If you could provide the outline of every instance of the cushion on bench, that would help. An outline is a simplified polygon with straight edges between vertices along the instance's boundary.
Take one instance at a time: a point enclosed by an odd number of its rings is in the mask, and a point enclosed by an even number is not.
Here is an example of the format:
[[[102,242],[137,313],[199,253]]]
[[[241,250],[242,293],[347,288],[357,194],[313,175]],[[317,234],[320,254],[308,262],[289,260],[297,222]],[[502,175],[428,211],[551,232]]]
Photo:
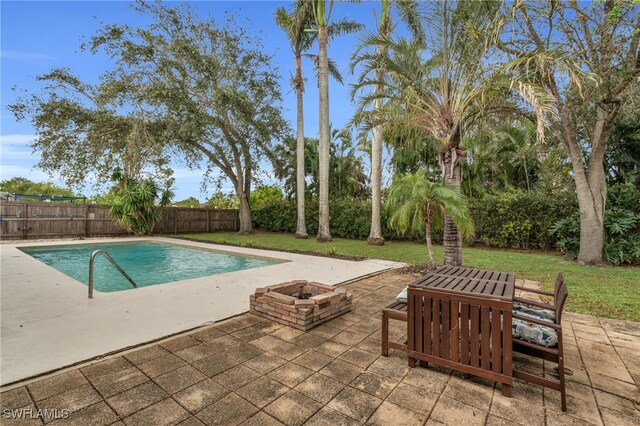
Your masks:
[[[512,319],[512,336],[526,341],[548,347],[555,347],[558,342],[557,332],[552,328],[530,323],[517,319]]]
[[[546,309],[536,308],[521,304],[517,303],[513,303],[513,312],[521,315],[548,322],[553,323],[555,322],[555,314],[553,311]]]
[[[408,287],[406,287],[397,295],[396,300],[397,301],[403,303],[407,303],[407,293]]]

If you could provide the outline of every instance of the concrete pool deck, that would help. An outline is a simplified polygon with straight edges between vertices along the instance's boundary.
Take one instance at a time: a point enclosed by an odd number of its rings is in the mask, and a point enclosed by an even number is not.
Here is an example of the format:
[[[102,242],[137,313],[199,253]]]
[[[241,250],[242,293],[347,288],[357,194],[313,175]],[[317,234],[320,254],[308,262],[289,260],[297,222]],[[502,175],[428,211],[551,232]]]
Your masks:
[[[116,351],[144,343],[243,313],[249,310],[249,296],[256,288],[296,279],[303,279],[333,285],[404,265],[400,263],[378,260],[351,261],[265,250],[217,245],[157,237],[152,238],[98,239],[8,243],[0,245],[0,336],[2,343],[0,350],[0,385],[4,385]],[[269,266],[111,293],[94,292],[94,299],[87,298],[87,286],[20,251],[24,247],[120,242],[155,241],[246,255],[278,259],[286,262]]]

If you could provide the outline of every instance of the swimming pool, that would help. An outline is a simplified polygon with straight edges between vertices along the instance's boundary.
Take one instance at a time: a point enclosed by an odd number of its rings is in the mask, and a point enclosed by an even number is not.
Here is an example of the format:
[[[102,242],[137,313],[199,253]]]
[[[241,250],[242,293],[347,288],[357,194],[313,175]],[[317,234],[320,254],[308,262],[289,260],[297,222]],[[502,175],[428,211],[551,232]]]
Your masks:
[[[144,241],[139,242],[92,244],[21,248],[23,252],[69,276],[88,285],[89,258],[95,250],[104,249],[140,287],[151,286],[171,282],[273,265],[282,262],[277,260],[253,257],[204,249],[200,249],[165,243]],[[97,255],[94,265],[94,289],[102,292],[112,292],[133,289],[132,285],[103,256]]]

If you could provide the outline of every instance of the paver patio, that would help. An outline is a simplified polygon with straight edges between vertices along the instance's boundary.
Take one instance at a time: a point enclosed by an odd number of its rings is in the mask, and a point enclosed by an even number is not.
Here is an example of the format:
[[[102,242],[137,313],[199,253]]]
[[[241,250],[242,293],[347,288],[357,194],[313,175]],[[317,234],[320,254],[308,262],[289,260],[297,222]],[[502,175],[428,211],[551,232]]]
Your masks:
[[[409,369],[404,353],[392,350],[388,358],[380,356],[381,308],[390,302],[414,277],[392,271],[347,285],[347,289],[354,294],[353,311],[305,333],[247,314],[183,335],[4,391],[1,395],[2,424],[43,424],[42,419],[20,420],[6,418],[7,410],[23,408],[69,410],[69,419],[57,419],[51,424],[141,424],[300,425],[413,424],[500,425],[521,424],[529,426],[562,424],[619,425],[640,425],[640,324],[567,313],[564,321],[568,403],[568,413],[561,413],[558,392],[515,381],[512,399],[501,396],[500,386],[484,380],[462,378],[448,370],[433,367]],[[537,373],[554,374],[552,366],[517,356],[514,365]],[[396,321],[392,321],[390,337],[397,340],[404,339],[405,329]],[[525,286],[536,286],[535,282],[525,281]]]

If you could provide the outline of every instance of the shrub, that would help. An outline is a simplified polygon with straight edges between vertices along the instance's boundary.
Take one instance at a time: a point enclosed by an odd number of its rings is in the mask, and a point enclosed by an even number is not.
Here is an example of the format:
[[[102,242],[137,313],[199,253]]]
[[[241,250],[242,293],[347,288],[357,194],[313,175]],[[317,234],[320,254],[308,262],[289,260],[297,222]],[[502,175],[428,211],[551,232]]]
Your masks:
[[[577,202],[575,194],[565,192],[552,194],[537,190],[532,191],[511,190],[492,195],[488,195],[471,201],[470,210],[475,223],[477,240],[489,246],[504,248],[529,249],[553,249],[558,241],[563,235],[554,234],[552,230],[555,224],[564,219],[570,214],[577,211]]]
[[[330,227],[332,236],[356,239],[364,239],[368,237],[370,230],[371,205],[369,201],[349,198],[339,198],[330,201]],[[257,206],[252,206],[252,212],[253,226],[257,229],[276,232],[295,233],[297,222],[297,210],[295,200],[286,200],[269,199],[264,201]],[[308,235],[315,235],[318,231],[318,223],[319,207],[317,199],[307,199],[305,205],[305,216]],[[384,238],[391,239],[397,236],[387,227],[387,217],[383,212],[382,223]]]
[[[608,193],[608,200],[604,218],[605,236],[604,258],[606,262],[613,265],[628,264],[640,264],[640,190],[630,183],[610,186]],[[557,238],[557,247],[571,259],[575,259],[579,250],[580,234],[580,223],[579,212],[576,211],[568,217],[559,221],[552,227],[552,231]]]

